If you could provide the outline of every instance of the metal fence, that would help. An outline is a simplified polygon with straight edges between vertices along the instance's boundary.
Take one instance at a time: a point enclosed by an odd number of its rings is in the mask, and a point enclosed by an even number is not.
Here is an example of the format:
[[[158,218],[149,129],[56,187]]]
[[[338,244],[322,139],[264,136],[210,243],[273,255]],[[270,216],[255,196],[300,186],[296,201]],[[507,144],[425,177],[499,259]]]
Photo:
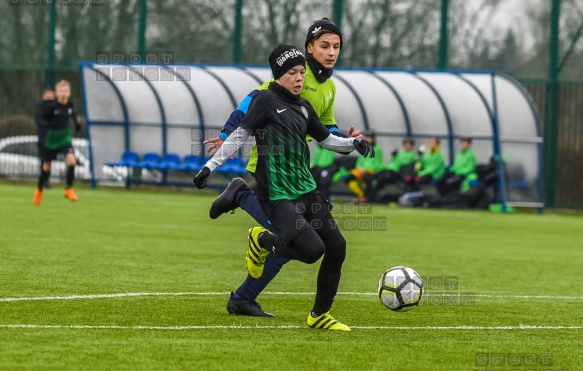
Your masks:
[[[339,67],[411,68],[436,68],[493,70],[511,75],[523,82],[532,95],[539,111],[544,118],[546,203],[550,206],[583,207],[583,174],[576,170],[583,146],[583,123],[581,109],[583,98],[583,0],[330,0],[318,2],[303,0],[290,1],[260,0],[10,0],[0,2],[0,12],[3,16],[0,35],[0,138],[36,133],[32,113],[42,88],[64,78],[73,82],[74,102],[82,113],[79,80],[75,62],[82,60],[122,63],[160,62],[163,55],[170,55],[169,63],[266,64],[265,57],[279,41],[303,46],[306,30],[313,20],[326,16],[334,20],[343,29],[344,43]]]

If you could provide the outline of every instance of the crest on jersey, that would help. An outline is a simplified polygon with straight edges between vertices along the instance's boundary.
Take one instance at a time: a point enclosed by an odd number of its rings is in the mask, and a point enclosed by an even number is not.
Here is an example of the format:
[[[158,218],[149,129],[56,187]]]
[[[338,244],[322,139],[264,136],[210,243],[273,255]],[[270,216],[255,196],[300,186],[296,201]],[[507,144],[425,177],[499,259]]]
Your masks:
[[[305,107],[303,106],[301,106],[301,109],[303,113],[307,120],[308,116],[308,113]]]
[[[69,108],[68,110],[68,114],[71,115],[73,111],[72,108]]]

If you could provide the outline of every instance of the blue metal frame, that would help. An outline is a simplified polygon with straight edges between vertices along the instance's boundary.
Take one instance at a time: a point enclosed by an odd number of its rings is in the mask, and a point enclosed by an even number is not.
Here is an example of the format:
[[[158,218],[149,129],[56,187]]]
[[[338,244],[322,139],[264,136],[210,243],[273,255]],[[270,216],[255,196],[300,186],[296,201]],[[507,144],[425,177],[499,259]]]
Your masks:
[[[149,86],[154,95],[159,107],[161,119],[162,141],[162,157],[167,153],[167,124],[165,112],[161,99],[158,93],[154,87],[151,81],[146,78],[143,73],[139,72],[135,67],[133,69],[131,65],[128,68],[129,70],[134,72],[142,77],[144,82]]]
[[[203,110],[199,100],[196,94],[190,85],[185,80],[181,80],[184,84],[192,97],[198,112],[199,118],[199,127],[202,133],[204,133],[204,119]],[[204,148],[204,143],[203,145],[204,139],[202,135],[200,136],[199,141],[200,148]],[[183,125],[179,126],[175,125],[171,125],[170,127],[180,127],[184,126],[189,127],[191,126]],[[165,66],[171,72],[176,76],[173,70]]]
[[[469,85],[478,95],[482,101],[490,117],[492,128],[492,136],[491,138],[493,146],[493,152],[499,168],[499,182],[498,186],[500,190],[501,202],[503,211],[506,211],[506,190],[501,159],[501,150],[499,137],[498,120],[498,116],[495,90],[494,85],[492,92],[493,106],[493,110],[491,110],[485,97],[479,89],[474,84],[459,73],[453,74]]]
[[[233,93],[231,91],[228,86],[217,74],[207,68],[210,66],[206,65],[208,66],[199,66],[199,68],[207,73],[219,82],[219,84],[223,87],[227,94],[233,106],[233,110],[237,108],[238,103],[234,97]]]
[[[368,72],[382,83],[388,88],[392,91],[398,102],[401,108],[404,117],[406,129],[407,133],[405,134],[410,137],[413,136],[408,112],[400,95],[391,83],[380,77],[379,75],[372,71],[365,71]]]
[[[542,137],[541,130],[542,132],[542,124],[535,104],[527,90],[515,79],[512,76],[497,72],[493,72],[493,79],[497,76],[504,78],[521,92],[531,109],[535,122],[535,128],[538,137]],[[545,187],[543,175],[543,143],[537,143],[538,157],[538,187],[539,185],[538,199],[540,203],[544,204]],[[539,208],[539,212],[543,212],[544,207]]]
[[[454,139],[454,135],[452,126],[451,119],[449,112],[442,98],[433,85],[424,78],[418,75],[416,71],[411,71],[403,70],[405,72],[409,72],[413,76],[417,78],[429,87],[430,89],[435,95],[441,105],[446,119],[446,123],[448,128],[449,134],[448,138],[449,146],[449,161],[450,165],[453,165],[454,159],[454,149],[453,145]]]
[[[495,75],[493,73],[491,76],[492,89],[493,103],[493,108],[494,114],[496,118],[496,125],[494,126],[496,130],[494,134],[494,152],[500,156],[501,151],[497,121],[498,114],[497,99],[495,79]],[[506,190],[504,178],[504,173],[502,164],[502,160],[500,157],[497,162],[498,166],[499,178],[499,189],[501,190],[502,206],[502,211],[506,212],[507,209],[506,204],[506,197],[505,192]]]
[[[105,78],[113,88],[120,102],[122,109],[124,121],[120,124],[124,126],[124,137],[125,150],[129,150],[129,117],[126,104],[124,99],[116,85],[112,82],[110,78],[98,70],[93,67],[94,63],[80,62],[79,61],[81,82],[83,91],[82,97],[83,95],[84,111],[87,137],[89,144],[89,149],[90,172],[91,175],[90,188],[95,189],[97,185],[94,172],[94,166],[90,132],[90,128],[92,124],[92,121],[88,119],[86,98],[85,91],[85,79],[83,73],[85,67],[95,71]],[[126,188],[129,188],[129,184],[126,180]]]
[[[244,72],[249,76],[254,79],[254,80],[258,82],[259,86],[260,86],[265,82],[262,82],[260,78],[249,71],[245,68],[240,66],[235,66],[239,69]]]

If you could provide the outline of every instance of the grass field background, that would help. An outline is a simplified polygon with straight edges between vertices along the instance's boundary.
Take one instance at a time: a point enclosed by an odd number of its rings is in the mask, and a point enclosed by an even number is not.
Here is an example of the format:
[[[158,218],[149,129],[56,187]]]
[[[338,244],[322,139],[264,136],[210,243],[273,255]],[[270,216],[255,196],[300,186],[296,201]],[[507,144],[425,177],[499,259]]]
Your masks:
[[[540,215],[531,213],[493,214],[486,212],[402,209],[374,206],[370,215],[387,218],[386,231],[344,231],[349,249],[332,315],[354,329],[349,333],[310,330],[304,324],[312,305],[318,266],[290,261],[257,301],[277,318],[253,318],[228,315],[225,309],[228,292],[234,290],[246,275],[244,263],[247,229],[256,223],[241,210],[213,221],[208,218],[208,207],[217,193],[197,191],[130,191],[102,188],[95,191],[78,188],[79,203],[67,201],[58,187],[45,191],[42,207],[32,207],[33,185],[0,183],[0,369],[173,369],[270,370],[441,370],[550,369],[539,361],[536,365],[515,367],[480,363],[485,354],[551,355],[554,369],[583,370],[583,274],[582,217],[547,213]],[[425,277],[457,276],[458,289],[446,293],[475,295],[473,305],[445,305],[429,301],[409,313],[394,313],[383,307],[375,294],[378,278],[388,267],[408,265]],[[435,296],[447,291],[435,289],[426,292]]]

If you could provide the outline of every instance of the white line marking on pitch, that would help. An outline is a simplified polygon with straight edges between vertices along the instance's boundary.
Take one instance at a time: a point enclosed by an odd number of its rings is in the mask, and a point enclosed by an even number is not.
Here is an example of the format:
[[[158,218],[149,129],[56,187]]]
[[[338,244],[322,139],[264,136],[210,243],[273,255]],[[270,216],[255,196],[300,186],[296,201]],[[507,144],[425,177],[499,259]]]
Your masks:
[[[89,299],[119,298],[128,297],[161,296],[210,296],[229,295],[229,292],[142,292],[140,293],[124,293],[102,294],[79,295],[59,296],[24,297],[0,298],[0,302],[29,301],[68,300]],[[583,296],[574,296],[526,295],[504,295],[476,294],[469,292],[456,292],[458,291],[448,292],[446,291],[442,293],[427,293],[423,295],[428,296],[460,295],[490,298],[535,299],[561,299],[582,300]],[[312,292],[264,292],[263,295],[316,295]],[[337,295],[358,296],[376,296],[376,293],[366,292],[338,292]]]
[[[306,326],[288,325],[270,326],[258,325],[254,326],[250,325],[219,325],[197,326],[129,326],[107,325],[45,325],[23,324],[0,324],[0,328],[23,329],[73,329],[136,330],[173,330],[226,329],[292,329],[307,328]],[[492,330],[582,330],[583,326],[544,326],[521,325],[517,326],[350,326],[354,329],[369,330]]]

